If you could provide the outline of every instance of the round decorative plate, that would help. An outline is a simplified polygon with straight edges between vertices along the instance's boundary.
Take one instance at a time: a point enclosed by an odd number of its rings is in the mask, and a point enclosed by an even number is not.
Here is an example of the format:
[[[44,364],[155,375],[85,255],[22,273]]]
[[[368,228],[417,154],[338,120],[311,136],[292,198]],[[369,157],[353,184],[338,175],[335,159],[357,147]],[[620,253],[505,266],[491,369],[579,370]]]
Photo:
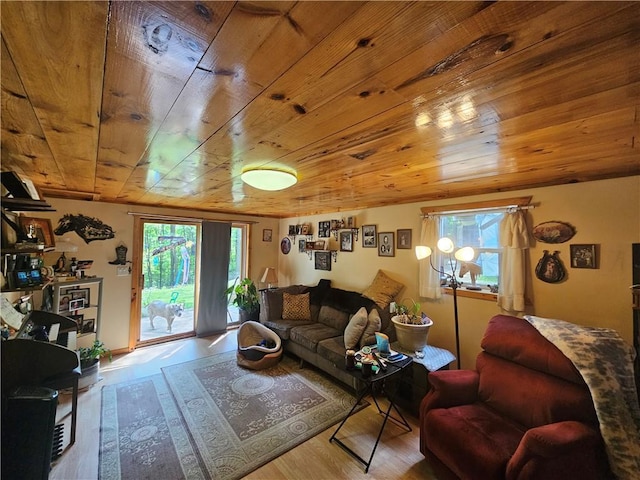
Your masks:
[[[286,255],[290,252],[291,248],[291,242],[289,238],[288,237],[284,237],[281,241],[280,246],[282,253]]]
[[[571,225],[565,222],[553,221],[549,221],[538,224],[534,227],[532,233],[535,239],[542,242],[554,244],[559,243],[563,243],[567,241],[575,235],[576,229]]]

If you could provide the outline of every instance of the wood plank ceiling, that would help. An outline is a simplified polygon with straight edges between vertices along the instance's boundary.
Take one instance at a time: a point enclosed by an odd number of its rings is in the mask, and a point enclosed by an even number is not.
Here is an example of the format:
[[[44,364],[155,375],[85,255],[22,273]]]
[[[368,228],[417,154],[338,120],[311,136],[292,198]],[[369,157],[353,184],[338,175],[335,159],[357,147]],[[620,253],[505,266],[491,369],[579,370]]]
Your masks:
[[[3,1],[1,6],[2,168],[25,174],[48,196],[283,217],[331,212],[640,174],[640,2],[195,2]],[[243,167],[268,165],[296,170],[299,183],[285,191],[259,191],[240,181]]]

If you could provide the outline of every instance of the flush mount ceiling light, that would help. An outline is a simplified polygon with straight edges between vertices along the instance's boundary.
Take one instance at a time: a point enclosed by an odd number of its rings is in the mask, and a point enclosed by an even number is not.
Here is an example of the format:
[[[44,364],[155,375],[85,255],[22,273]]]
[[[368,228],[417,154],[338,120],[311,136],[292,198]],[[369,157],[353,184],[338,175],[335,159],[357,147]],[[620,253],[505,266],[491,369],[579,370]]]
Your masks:
[[[291,172],[273,168],[248,168],[243,171],[241,175],[242,180],[249,185],[257,189],[273,191],[285,189],[292,186],[297,182],[297,178],[295,174]]]

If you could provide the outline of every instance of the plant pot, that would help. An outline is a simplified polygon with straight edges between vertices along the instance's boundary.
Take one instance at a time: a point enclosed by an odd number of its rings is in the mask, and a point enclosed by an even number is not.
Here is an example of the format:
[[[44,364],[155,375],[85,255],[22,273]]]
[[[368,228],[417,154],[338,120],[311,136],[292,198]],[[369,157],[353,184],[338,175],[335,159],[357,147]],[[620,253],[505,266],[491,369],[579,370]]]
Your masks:
[[[239,319],[241,323],[243,323],[247,321],[259,321],[259,308],[250,311],[249,310],[239,309]]]
[[[398,316],[393,316],[391,319],[395,327],[397,339],[401,347],[409,351],[421,351],[427,344],[427,340],[430,327],[434,324],[430,318],[428,323],[420,325],[408,324],[401,323],[398,319]]]
[[[79,390],[87,388],[93,385],[99,381],[99,369],[100,363],[98,359],[94,363],[90,365],[81,367],[82,372],[78,382],[78,388]]]

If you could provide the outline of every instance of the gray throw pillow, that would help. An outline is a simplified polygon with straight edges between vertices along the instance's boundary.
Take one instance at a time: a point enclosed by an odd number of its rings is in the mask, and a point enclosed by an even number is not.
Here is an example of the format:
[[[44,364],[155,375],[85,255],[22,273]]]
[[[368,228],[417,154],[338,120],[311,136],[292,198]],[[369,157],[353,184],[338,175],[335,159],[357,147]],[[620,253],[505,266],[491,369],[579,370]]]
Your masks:
[[[380,316],[378,311],[376,308],[372,308],[368,315],[368,320],[364,331],[360,339],[360,348],[366,345],[371,345],[376,344],[375,332],[380,332],[382,324]]]
[[[361,307],[351,318],[345,330],[344,335],[345,349],[354,349],[356,348],[363,333],[367,325],[368,317],[367,312],[365,307]]]

